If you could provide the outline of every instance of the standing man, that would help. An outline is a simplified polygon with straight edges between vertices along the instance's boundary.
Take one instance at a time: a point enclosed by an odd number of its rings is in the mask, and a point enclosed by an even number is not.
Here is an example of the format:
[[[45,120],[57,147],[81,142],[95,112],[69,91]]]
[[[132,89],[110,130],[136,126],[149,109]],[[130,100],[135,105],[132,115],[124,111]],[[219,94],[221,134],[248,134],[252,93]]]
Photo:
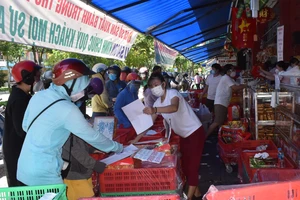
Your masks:
[[[15,65],[12,69],[12,75],[17,84],[12,87],[12,91],[10,95],[7,103],[7,107],[5,111],[5,122],[4,126],[3,147],[4,160],[6,168],[8,185],[10,187],[24,185],[18,181],[16,177],[17,169],[17,164],[18,160],[25,137],[26,133],[22,128],[22,123],[25,112],[31,96],[30,92],[31,92],[35,79],[37,72],[42,68],[32,61],[21,61]]]
[[[232,64],[226,64],[223,69],[224,71],[224,75],[221,79],[217,87],[214,105],[215,116],[214,121],[210,126],[207,133],[207,136],[211,134],[217,127],[223,125],[227,118],[228,108],[232,94],[232,91],[236,91],[241,90],[247,87],[247,85],[243,84],[239,85],[232,79],[236,76],[236,72]]]
[[[200,96],[200,101],[203,97],[203,95],[205,95],[207,93],[206,105],[210,111],[210,112],[214,112],[214,104],[216,93],[217,88],[220,81],[222,77],[220,74],[220,73],[222,69],[220,65],[218,64],[213,64],[211,74],[207,77],[206,84],[205,88],[204,88],[203,92]]]
[[[200,85],[201,81],[200,77],[198,73],[197,72],[194,78],[195,83],[197,90],[200,90]]]

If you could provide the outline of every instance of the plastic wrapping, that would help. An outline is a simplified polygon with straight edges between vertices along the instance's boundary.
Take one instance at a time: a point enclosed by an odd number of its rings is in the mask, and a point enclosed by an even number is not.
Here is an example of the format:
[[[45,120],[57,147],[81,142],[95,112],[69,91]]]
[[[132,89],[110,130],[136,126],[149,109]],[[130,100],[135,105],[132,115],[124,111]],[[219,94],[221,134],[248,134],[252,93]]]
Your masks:
[[[88,198],[82,198],[79,200],[180,200],[180,196],[177,194],[170,194],[166,195],[159,195],[141,196],[136,196],[118,197],[106,197]]]
[[[299,200],[300,198],[298,194],[298,189],[300,186],[300,180],[284,182],[267,182],[250,184],[234,185],[221,186],[217,186],[211,185],[208,191],[205,195],[203,199],[206,200],[235,200],[245,200],[243,199],[252,200],[283,200],[287,199],[294,200]]]
[[[100,184],[100,193],[120,193],[137,192],[139,193],[155,191],[175,191],[182,190],[183,185],[180,172],[178,156],[177,150],[177,146],[173,144],[171,150],[166,151],[166,155],[160,164],[153,163],[147,162],[142,162],[138,160],[134,159],[135,161],[134,168],[130,169],[121,167],[117,168],[112,169],[107,168],[103,173],[98,176]],[[141,149],[144,148],[154,148],[154,145],[150,146],[136,146]]]

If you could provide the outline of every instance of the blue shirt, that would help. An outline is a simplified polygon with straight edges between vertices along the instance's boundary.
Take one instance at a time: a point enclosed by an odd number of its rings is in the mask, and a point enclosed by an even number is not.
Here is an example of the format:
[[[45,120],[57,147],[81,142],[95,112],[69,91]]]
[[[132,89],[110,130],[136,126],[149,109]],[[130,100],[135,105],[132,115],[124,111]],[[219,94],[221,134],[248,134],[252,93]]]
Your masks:
[[[118,94],[115,105],[114,106],[114,113],[118,120],[118,125],[122,125],[121,124],[125,127],[123,128],[128,128],[132,126],[126,115],[124,113],[122,109],[122,107],[123,107],[129,104],[138,99],[138,97],[137,93],[131,93],[128,86]]]
[[[126,86],[127,85],[124,81],[120,81],[120,80],[116,83],[113,81],[109,80],[107,81],[105,86],[109,96],[109,99],[112,100],[112,99],[117,97],[117,96]]]

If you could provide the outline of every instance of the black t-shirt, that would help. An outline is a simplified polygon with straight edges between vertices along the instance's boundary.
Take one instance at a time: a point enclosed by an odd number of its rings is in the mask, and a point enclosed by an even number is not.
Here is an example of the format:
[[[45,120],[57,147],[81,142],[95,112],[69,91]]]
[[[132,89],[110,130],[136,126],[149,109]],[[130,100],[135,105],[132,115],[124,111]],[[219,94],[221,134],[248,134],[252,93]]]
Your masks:
[[[13,86],[11,94],[10,94],[5,112],[4,134],[3,139],[3,151],[5,158],[5,160],[18,159],[25,138],[26,132],[22,128],[22,124],[23,118],[31,96],[22,90],[15,86]]]

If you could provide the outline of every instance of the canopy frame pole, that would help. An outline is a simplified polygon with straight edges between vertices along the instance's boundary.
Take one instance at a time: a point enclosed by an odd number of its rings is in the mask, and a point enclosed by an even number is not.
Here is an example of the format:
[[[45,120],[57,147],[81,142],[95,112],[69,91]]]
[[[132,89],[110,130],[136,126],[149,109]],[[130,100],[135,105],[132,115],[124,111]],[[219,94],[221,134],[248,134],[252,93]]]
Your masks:
[[[150,34],[156,30],[157,29],[164,25],[168,22],[175,18],[183,13],[191,11],[194,11],[202,8],[209,7],[215,5],[220,4],[231,1],[237,1],[235,0],[216,0],[218,1],[214,1],[214,2],[202,5],[192,8],[186,9],[183,10],[178,12],[164,21],[158,25],[150,29],[146,32],[146,34]]]
[[[192,59],[194,56],[200,53],[207,52],[209,52],[217,50],[218,49],[219,51],[221,47],[225,45],[220,45],[211,49],[202,50],[202,51],[195,53],[191,55],[188,55],[187,57]]]
[[[193,62],[197,63],[205,59],[209,59],[222,54],[222,52],[219,52],[219,53],[206,57],[202,57],[198,59],[193,61]]]
[[[108,14],[111,14],[125,9],[141,4],[149,1],[151,0],[139,0],[139,1],[128,4],[114,9],[107,11]]]
[[[222,8],[225,7],[225,4],[221,6],[219,6],[216,8],[214,8],[202,15],[198,17],[194,20],[190,22],[180,26],[173,28],[157,34],[153,34],[153,33],[152,31],[152,35],[156,37],[162,35],[166,33],[171,32],[173,31],[187,26],[198,22],[198,20],[199,20],[207,16],[208,16]]]
[[[192,58],[188,58],[192,60],[197,60],[202,58],[207,57],[211,55],[213,55],[218,52],[218,53],[221,52],[221,49],[217,49],[219,50],[215,50],[210,53],[206,55],[202,55],[197,57]]]
[[[192,38],[196,36],[198,36],[205,33],[215,30],[216,30],[223,27],[228,25],[229,23],[228,21],[227,23],[216,26],[202,31],[196,34],[186,38],[180,40],[174,43],[170,44],[170,46],[174,46],[174,45],[179,43],[181,44],[179,45],[183,45],[186,43],[180,43],[185,41],[188,39]]]

